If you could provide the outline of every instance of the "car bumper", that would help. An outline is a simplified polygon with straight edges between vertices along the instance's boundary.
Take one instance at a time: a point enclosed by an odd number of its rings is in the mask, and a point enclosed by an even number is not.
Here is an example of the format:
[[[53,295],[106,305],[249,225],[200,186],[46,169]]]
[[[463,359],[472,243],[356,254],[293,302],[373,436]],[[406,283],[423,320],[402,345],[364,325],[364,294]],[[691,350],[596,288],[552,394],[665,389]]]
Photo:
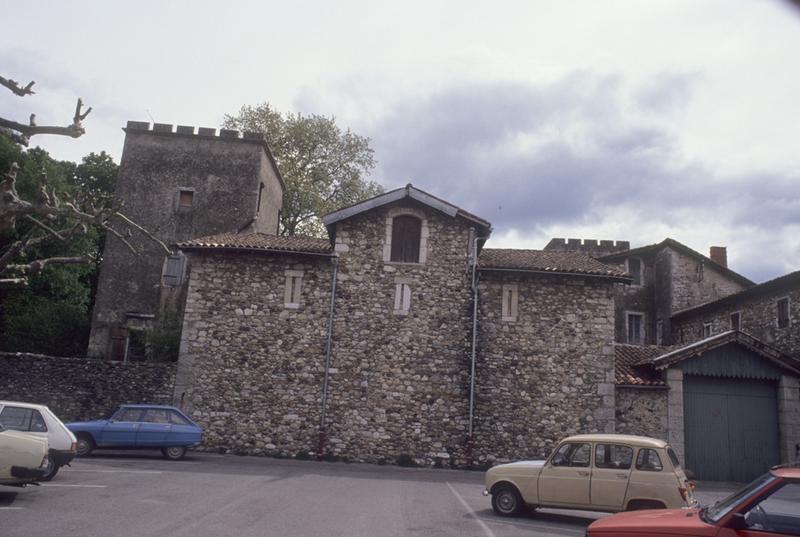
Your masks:
[[[46,472],[46,468],[31,468],[16,466],[11,466],[11,475],[16,478],[27,479],[35,480],[42,477]]]
[[[57,466],[63,466],[70,463],[74,459],[76,455],[76,451],[64,450],[51,450],[49,456]]]

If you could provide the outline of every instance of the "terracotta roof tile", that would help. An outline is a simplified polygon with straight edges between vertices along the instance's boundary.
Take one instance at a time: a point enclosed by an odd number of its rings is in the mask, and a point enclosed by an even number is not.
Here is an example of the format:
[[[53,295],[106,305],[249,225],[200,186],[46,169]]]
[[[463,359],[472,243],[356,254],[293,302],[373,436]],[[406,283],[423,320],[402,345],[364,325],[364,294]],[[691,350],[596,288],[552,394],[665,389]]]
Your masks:
[[[484,269],[503,269],[542,272],[569,273],[617,278],[621,281],[626,281],[630,279],[627,274],[613,267],[606,265],[584,253],[536,250],[508,249],[492,249],[484,248],[481,253],[479,259],[479,266]]]
[[[642,364],[670,350],[668,347],[658,346],[647,346],[620,344],[615,344],[615,384],[620,385],[647,386],[667,386],[661,374],[651,366]]]
[[[326,239],[301,236],[282,236],[259,233],[250,233],[246,234],[223,234],[193,239],[176,244],[180,249],[187,250],[207,249],[224,250],[283,251],[287,252],[308,253],[328,254],[332,253],[330,242]]]

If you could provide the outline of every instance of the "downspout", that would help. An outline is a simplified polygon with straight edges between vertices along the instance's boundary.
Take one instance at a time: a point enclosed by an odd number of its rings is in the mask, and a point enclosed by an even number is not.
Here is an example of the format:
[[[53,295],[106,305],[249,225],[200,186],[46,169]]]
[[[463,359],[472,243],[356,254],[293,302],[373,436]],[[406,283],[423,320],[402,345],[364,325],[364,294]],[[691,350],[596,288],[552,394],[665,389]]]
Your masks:
[[[329,382],[329,375],[332,347],[332,337],[334,313],[334,307],[336,292],[336,287],[338,268],[338,257],[332,257],[333,269],[332,274],[331,295],[329,309],[329,314],[326,343],[325,358],[325,366],[323,380],[322,392],[321,413],[319,429],[318,448],[317,455],[320,460],[323,457],[325,445],[326,427],[326,416]]]
[[[473,436],[475,385],[476,358],[477,340],[478,295],[477,249],[478,241],[486,238],[476,236],[473,241],[472,246],[472,283],[471,288],[473,295],[472,334],[471,357],[470,382],[468,435],[468,452],[471,460]]]

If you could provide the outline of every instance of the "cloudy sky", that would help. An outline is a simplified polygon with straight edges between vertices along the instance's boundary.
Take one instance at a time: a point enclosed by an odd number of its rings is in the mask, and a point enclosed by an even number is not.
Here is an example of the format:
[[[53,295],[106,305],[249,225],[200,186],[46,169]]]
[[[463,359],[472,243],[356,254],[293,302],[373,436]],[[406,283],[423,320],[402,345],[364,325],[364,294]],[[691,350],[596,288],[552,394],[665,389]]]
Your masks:
[[[106,150],[119,159],[123,140],[121,128],[129,119],[214,127],[242,105],[270,101],[278,110],[335,115],[339,124],[371,138],[379,164],[372,177],[389,189],[411,182],[491,221],[495,230],[489,246],[540,248],[553,236],[629,240],[634,245],[652,244],[670,236],[706,254],[710,245],[727,245],[730,267],[759,282],[800,267],[800,10],[781,0],[638,1],[398,2],[201,2],[49,2],[0,0],[5,21],[0,39],[0,74],[24,82],[36,80],[37,95],[22,99],[0,92],[0,116],[24,120],[35,110],[39,123],[69,124],[77,95],[95,108],[85,123],[89,133],[79,140],[39,137],[33,139],[58,158],[78,160],[88,152]]]

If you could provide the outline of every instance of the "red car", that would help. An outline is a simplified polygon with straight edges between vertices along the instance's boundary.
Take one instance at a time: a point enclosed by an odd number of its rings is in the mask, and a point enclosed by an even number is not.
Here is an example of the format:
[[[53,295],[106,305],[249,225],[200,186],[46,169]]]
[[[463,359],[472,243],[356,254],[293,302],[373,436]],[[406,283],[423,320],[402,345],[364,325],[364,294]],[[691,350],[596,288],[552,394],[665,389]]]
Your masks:
[[[633,537],[701,536],[730,537],[738,536],[757,537],[780,536],[800,536],[800,466],[787,467],[775,467],[739,491],[709,507],[685,509],[647,510],[621,513],[596,521],[589,526],[586,533],[586,537]]]

